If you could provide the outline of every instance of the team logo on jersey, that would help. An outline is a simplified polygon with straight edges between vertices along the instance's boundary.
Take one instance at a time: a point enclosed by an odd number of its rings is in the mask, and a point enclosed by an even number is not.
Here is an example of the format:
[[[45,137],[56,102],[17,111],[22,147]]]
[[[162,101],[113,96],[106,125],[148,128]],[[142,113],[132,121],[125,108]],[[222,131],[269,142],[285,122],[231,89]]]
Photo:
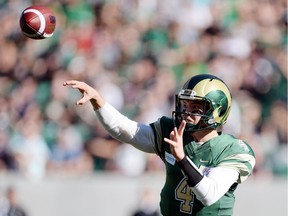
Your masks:
[[[169,164],[174,165],[175,165],[176,160],[174,156],[171,154],[167,152],[165,152],[165,159]]]
[[[210,167],[206,167],[201,165],[199,168],[199,169],[202,173],[202,174],[206,176],[211,172],[212,168]]]
[[[205,160],[201,159],[199,161],[202,163],[209,163],[209,160]]]

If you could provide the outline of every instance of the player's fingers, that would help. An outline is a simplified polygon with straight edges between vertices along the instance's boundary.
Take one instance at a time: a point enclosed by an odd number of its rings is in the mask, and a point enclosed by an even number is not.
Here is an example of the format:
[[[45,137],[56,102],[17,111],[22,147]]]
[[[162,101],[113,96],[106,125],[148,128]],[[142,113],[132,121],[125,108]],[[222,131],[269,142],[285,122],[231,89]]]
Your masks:
[[[186,124],[186,121],[184,120],[183,119],[180,125],[178,130],[179,134],[179,135],[183,135]]]
[[[63,85],[66,86],[68,85],[75,89],[79,89],[81,91],[85,89],[87,84],[86,83],[75,80],[71,80],[64,82]]]
[[[181,130],[181,126],[180,124],[179,128],[174,127],[176,128],[173,129],[173,133],[176,135],[174,135],[175,139],[181,139],[181,137],[183,133],[183,131],[181,134],[182,128]]]
[[[63,83],[64,86],[71,85],[76,85],[78,81],[74,80],[68,80]]]
[[[174,147],[175,147],[176,143],[174,141],[167,138],[164,138],[164,141]]]
[[[65,82],[64,81],[63,86],[67,86],[68,85],[72,88],[77,89],[83,94],[86,90],[87,89],[87,85],[86,83],[74,80],[70,80]]]
[[[173,132],[174,137],[173,135],[173,140],[177,141],[175,140],[179,139],[179,135],[177,127],[174,127],[173,131],[171,133]]]
[[[177,128],[176,127],[172,130],[174,131],[171,131],[170,135],[170,139],[176,142],[177,142],[177,141],[179,138],[178,131],[177,133]]]

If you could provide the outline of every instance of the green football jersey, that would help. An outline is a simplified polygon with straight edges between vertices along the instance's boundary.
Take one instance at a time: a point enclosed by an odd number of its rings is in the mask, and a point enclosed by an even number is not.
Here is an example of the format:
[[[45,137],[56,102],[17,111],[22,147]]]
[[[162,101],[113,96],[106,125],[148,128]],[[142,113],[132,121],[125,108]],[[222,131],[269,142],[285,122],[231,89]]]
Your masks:
[[[210,169],[214,167],[227,167],[232,168],[239,172],[239,176],[238,181],[233,184],[229,190],[216,202],[209,206],[204,206],[196,197],[187,183],[186,177],[178,166],[175,159],[170,150],[170,145],[163,141],[164,137],[169,138],[169,134],[173,130],[174,126],[173,120],[167,117],[163,117],[157,121],[151,124],[155,134],[157,154],[159,155],[165,164],[166,170],[166,180],[161,192],[161,197],[160,206],[162,215],[167,216],[186,216],[190,215],[197,216],[206,216],[210,215],[217,216],[229,216],[233,214],[233,209],[235,198],[233,193],[239,183],[243,182],[252,172],[255,163],[255,159],[253,151],[248,144],[230,135],[223,133],[216,137],[201,145],[195,143],[190,135],[183,136],[184,142],[184,150],[186,154],[202,172],[204,175],[208,175]]]

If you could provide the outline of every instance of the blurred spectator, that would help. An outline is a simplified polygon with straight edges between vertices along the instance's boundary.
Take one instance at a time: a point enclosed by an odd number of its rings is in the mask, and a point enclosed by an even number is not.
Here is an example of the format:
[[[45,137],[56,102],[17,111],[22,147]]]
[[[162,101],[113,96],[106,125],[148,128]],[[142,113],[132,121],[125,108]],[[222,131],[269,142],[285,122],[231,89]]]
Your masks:
[[[140,194],[138,207],[135,211],[131,216],[160,216],[159,210],[157,204],[155,197],[156,197],[154,193],[153,189],[149,188],[143,188]]]
[[[92,172],[92,161],[90,157],[86,153],[83,149],[81,135],[74,126],[68,126],[70,127],[62,128],[58,129],[57,142],[52,145],[51,154],[48,160],[48,171],[55,174],[66,175],[76,175],[88,173]]]
[[[19,171],[24,175],[32,180],[41,180],[45,175],[46,171],[46,167],[49,156],[49,149],[47,144],[41,133],[42,131],[42,125],[43,123],[40,116],[40,112],[39,107],[33,103],[28,105],[24,113],[22,115],[24,116],[17,123],[14,129],[13,134],[9,140],[12,151],[19,166]]]
[[[7,131],[5,130],[0,130],[0,171],[16,171],[17,167],[17,165],[15,160],[14,155],[9,148],[9,135]]]
[[[116,169],[119,173],[130,176],[136,176],[140,175],[145,172],[146,166],[146,156],[143,152],[139,152],[138,150],[129,145],[122,144],[119,148],[114,158],[116,165]]]
[[[15,188],[11,187],[10,187],[7,189],[6,196],[9,203],[9,210],[7,216],[28,216],[28,215],[24,209],[20,204],[16,193]]]
[[[9,211],[9,202],[5,195],[2,194],[0,190],[0,216],[7,216],[7,215]]]
[[[287,176],[288,165],[287,156],[287,116],[287,105],[282,101],[276,101],[272,106],[270,118],[265,123],[262,128],[262,132],[263,136],[267,138],[266,145],[264,148],[266,155],[266,160],[271,160],[271,169],[274,175],[281,176]],[[272,145],[268,146],[267,140],[275,139],[275,143],[279,145]]]
[[[85,146],[85,149],[92,159],[93,163],[93,169],[95,172],[102,171],[114,171],[117,169],[114,158],[117,153],[119,146],[119,142],[111,138],[104,138],[100,136],[95,138],[94,138],[87,142]]]

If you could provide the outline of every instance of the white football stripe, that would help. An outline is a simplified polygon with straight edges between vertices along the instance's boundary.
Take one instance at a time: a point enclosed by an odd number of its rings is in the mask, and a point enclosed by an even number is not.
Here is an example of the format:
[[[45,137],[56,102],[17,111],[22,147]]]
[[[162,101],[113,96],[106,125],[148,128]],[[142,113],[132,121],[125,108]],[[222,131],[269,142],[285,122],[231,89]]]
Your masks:
[[[52,36],[53,34],[54,33],[49,34],[44,32],[43,37],[47,38]]]
[[[40,27],[37,31],[41,34],[43,34],[43,33],[45,29],[46,23],[45,18],[41,12],[35,9],[28,9],[23,12],[26,13],[30,12],[34,13],[39,17],[40,21]]]

